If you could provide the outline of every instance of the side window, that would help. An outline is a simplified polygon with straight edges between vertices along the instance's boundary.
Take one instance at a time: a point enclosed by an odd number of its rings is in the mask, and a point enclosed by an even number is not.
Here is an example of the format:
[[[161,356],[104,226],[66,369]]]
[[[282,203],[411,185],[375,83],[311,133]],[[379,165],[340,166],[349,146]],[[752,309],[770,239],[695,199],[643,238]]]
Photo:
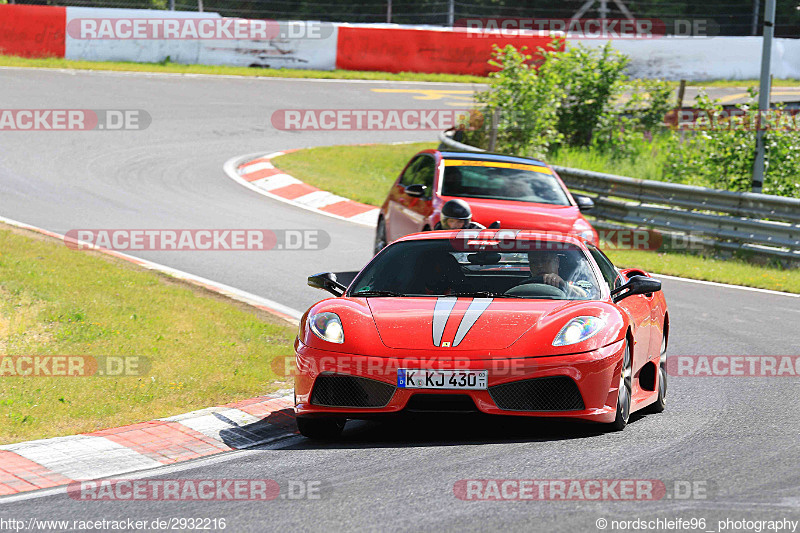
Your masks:
[[[429,156],[421,156],[419,159],[419,164],[416,165],[412,183],[423,185],[427,187],[427,196],[430,197],[432,193],[433,184],[435,172],[435,160]]]
[[[413,183],[416,183],[415,179],[418,169],[423,162],[424,156],[420,156],[413,160],[408,166],[402,176],[400,180],[400,185],[407,186]]]
[[[608,258],[598,249],[593,246],[587,246],[592,256],[598,265],[605,280],[612,290],[620,286],[621,284],[621,278],[617,270]]]

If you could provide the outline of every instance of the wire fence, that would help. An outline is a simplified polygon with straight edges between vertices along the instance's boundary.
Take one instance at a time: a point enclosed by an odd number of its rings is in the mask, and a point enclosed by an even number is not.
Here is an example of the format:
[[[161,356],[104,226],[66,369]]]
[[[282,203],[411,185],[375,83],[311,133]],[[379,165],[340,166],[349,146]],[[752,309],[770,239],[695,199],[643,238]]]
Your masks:
[[[676,21],[703,25],[709,34],[739,36],[760,34],[763,22],[763,0],[709,0],[702,2],[691,2],[676,0],[626,0],[622,2],[603,0],[563,0],[557,3],[550,0],[506,0],[501,5],[495,0],[460,1],[456,0],[362,0],[358,2],[322,0],[318,1],[288,0],[0,0],[9,3],[93,7],[106,7],[190,11],[214,11],[226,16],[264,19],[305,20],[356,23],[392,23],[449,26],[460,20],[491,17],[537,19],[569,19],[578,14],[584,18],[624,19],[630,16],[641,19],[658,19],[665,22],[667,34],[677,33]],[[800,0],[783,0],[778,6],[776,32],[777,37],[800,37]]]

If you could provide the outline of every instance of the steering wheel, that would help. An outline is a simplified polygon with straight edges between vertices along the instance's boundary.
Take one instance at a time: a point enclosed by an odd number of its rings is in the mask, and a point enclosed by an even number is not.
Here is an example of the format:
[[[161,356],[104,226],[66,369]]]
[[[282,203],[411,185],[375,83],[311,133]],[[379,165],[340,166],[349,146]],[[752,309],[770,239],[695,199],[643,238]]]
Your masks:
[[[566,296],[566,292],[560,288],[545,283],[531,282],[526,282],[513,287],[507,290],[504,294],[515,296],[550,297],[562,299]]]

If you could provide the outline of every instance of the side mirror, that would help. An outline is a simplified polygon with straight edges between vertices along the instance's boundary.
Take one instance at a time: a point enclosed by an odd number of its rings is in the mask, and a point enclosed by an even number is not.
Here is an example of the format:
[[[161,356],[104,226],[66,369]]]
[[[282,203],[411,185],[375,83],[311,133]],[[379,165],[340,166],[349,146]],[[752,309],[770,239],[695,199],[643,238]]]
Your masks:
[[[342,296],[346,290],[347,287],[338,282],[335,274],[330,272],[326,272],[313,275],[308,277],[308,285],[314,288],[325,290],[337,297]]]
[[[573,195],[578,205],[579,210],[582,212],[589,211],[595,208],[595,204],[591,197],[580,195]]]
[[[426,195],[427,188],[425,185],[417,184],[412,184],[405,187],[405,192],[408,196],[415,197],[422,197]]]
[[[640,294],[651,294],[661,290],[661,281],[645,276],[633,276],[627,283],[611,291],[613,301],[617,303],[630,296]]]

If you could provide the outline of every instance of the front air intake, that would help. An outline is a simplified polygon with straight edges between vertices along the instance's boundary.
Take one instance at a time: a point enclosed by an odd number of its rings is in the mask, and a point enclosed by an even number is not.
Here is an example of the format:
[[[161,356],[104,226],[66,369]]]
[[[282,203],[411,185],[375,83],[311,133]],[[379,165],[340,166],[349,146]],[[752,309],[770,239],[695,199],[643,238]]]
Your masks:
[[[335,374],[321,374],[315,381],[311,395],[311,404],[320,406],[333,407],[366,408],[377,408],[386,406],[394,394],[396,387],[380,381],[355,376]]]
[[[574,411],[586,409],[577,385],[571,378],[564,376],[553,376],[512,382],[490,387],[488,390],[493,400],[500,409],[512,411]]]

